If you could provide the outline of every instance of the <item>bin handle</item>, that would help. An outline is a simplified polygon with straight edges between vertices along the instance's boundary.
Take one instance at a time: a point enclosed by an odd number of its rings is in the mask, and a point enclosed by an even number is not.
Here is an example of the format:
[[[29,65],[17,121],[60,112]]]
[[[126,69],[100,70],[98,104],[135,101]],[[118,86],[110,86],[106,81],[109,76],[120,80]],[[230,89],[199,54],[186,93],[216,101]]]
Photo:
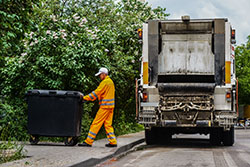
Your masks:
[[[80,94],[79,100],[81,103],[85,103],[86,102],[83,98],[84,95],[81,93]]]
[[[49,94],[55,94],[58,93],[54,90],[51,90],[50,89]]]

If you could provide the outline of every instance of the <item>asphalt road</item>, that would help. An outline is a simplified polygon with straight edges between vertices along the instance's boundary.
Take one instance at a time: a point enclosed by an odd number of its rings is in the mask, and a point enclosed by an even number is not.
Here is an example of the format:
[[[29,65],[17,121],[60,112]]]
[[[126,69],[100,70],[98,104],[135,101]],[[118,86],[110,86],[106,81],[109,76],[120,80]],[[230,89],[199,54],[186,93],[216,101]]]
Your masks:
[[[235,130],[236,138],[234,146],[229,147],[221,146],[211,146],[209,143],[209,136],[201,135],[177,135],[173,136],[172,142],[166,145],[159,145],[147,146],[145,143],[137,147],[137,151],[134,151],[126,155],[119,158],[114,158],[96,166],[101,167],[118,167],[116,166],[123,167],[250,167],[250,130],[239,129],[241,130]]]

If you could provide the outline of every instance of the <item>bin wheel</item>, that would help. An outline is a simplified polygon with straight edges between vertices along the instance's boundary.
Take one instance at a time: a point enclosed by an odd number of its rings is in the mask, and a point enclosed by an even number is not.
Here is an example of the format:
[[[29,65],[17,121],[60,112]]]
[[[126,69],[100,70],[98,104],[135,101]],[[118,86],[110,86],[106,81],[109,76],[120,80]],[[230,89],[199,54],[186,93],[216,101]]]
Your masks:
[[[31,145],[36,145],[39,141],[39,136],[32,136],[31,134],[30,139],[31,140],[29,140]]]
[[[66,146],[75,146],[78,142],[78,137],[67,137],[64,143],[65,143]]]

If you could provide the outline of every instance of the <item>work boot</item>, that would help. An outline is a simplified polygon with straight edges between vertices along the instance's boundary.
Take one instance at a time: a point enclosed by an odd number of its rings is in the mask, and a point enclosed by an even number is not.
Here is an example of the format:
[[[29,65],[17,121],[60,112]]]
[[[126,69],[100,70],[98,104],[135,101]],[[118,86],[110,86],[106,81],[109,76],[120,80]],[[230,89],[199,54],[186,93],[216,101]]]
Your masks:
[[[117,144],[111,144],[109,143],[104,146],[108,147],[117,147]]]
[[[78,144],[78,146],[87,147],[92,147],[92,145],[90,145],[85,142],[81,143],[83,144]]]

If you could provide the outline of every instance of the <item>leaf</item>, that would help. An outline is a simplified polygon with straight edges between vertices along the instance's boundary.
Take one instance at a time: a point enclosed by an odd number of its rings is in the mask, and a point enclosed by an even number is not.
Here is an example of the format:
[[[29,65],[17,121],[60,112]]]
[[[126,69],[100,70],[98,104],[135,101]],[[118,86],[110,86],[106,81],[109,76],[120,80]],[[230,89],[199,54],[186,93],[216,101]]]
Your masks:
[[[7,35],[12,38],[16,37],[15,36],[15,34],[10,32],[7,32]]]

